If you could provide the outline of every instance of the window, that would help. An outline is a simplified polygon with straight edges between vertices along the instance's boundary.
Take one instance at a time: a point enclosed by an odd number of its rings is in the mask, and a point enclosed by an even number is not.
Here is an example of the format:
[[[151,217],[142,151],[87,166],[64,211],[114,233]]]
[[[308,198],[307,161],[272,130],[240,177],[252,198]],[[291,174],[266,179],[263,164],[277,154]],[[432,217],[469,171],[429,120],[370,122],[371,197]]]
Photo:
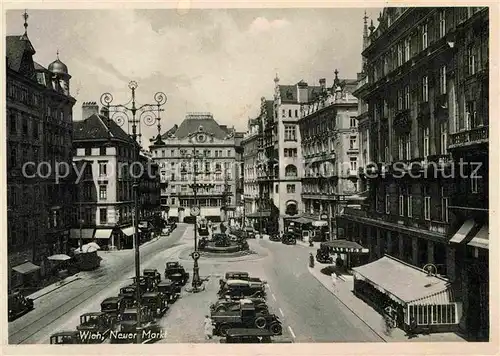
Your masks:
[[[100,147],[100,154],[101,156],[106,155],[106,147]]]
[[[287,184],[287,193],[295,193],[295,185],[293,184]]]
[[[440,38],[445,36],[446,32],[446,14],[445,10],[443,10],[439,12],[439,32]]]
[[[478,187],[479,177],[474,175],[470,177],[471,191],[471,193],[475,193],[474,194],[478,193]]]
[[[350,148],[351,150],[357,148],[356,145],[357,147],[357,140],[356,136],[350,136]]]
[[[423,130],[423,157],[426,158],[429,156],[430,145],[429,128],[430,127],[425,127]]]
[[[427,24],[423,24],[425,25],[422,25],[422,49],[426,49],[428,46],[428,31]]]
[[[447,154],[447,141],[448,129],[447,122],[442,122],[440,125],[440,144],[441,154],[443,155]]]
[[[174,205],[175,205],[175,198],[171,198],[171,204]]]
[[[412,217],[413,203],[412,195],[408,195],[407,198],[407,215],[408,217]]]
[[[423,76],[422,79],[422,101],[424,102],[428,102],[428,76]]]
[[[297,168],[293,165],[287,165],[285,169],[285,176],[288,177],[297,177]]]
[[[449,198],[447,197],[442,197],[441,201],[442,215],[442,221],[447,222],[449,222],[448,210]]]
[[[410,318],[412,318],[416,321],[417,325],[447,325],[458,324],[457,311],[457,307],[455,302],[450,304],[422,305],[409,305],[409,312]]]
[[[402,90],[398,90],[398,110],[403,110],[403,94]]]
[[[275,192],[276,194],[279,193],[279,186],[277,183],[275,186]]]
[[[405,109],[410,109],[410,89],[409,85],[406,85],[405,88]]]
[[[87,147],[85,149],[85,154],[86,156],[90,156],[92,155],[91,148]]]
[[[39,128],[38,123],[37,121],[33,121],[33,127],[32,125],[33,131],[33,137],[34,139],[38,139],[39,137]]]
[[[10,114],[9,119],[10,117],[10,133],[12,134],[16,134],[17,132],[17,124],[16,115],[14,114]]]
[[[231,150],[227,150],[227,157],[231,157]]]
[[[285,125],[285,131],[284,140],[287,141],[296,141],[296,126],[294,125]]]
[[[390,214],[390,205],[389,194],[386,194],[385,197],[385,212],[386,214]]]
[[[475,127],[476,125],[476,102],[474,101],[467,101],[466,104],[466,113],[465,130],[470,130],[470,129]]]
[[[286,115],[286,110],[284,109],[282,109],[282,117],[285,117]]]
[[[357,169],[357,157],[350,157],[350,167],[351,171],[356,171]]]
[[[442,94],[446,94],[447,89],[446,76],[446,66],[442,66],[440,69],[440,93]]]
[[[397,62],[398,66],[401,66],[403,63],[403,52],[402,45],[400,42],[397,46]]]
[[[398,139],[398,155],[399,159],[404,160],[404,159],[408,160],[411,159],[411,150],[410,133],[406,134],[402,134]]]
[[[476,71],[476,60],[475,49],[473,45],[471,45],[467,48],[468,66],[468,74],[470,75],[474,75]]]
[[[404,42],[404,57],[405,55],[404,61],[408,61],[410,58],[410,38],[406,38]]]
[[[404,195],[399,195],[399,214],[400,216],[404,216]]]
[[[297,119],[298,115],[298,111],[296,108],[295,112],[295,116]]]
[[[107,186],[105,185],[100,185],[99,188],[99,199],[102,200],[106,200],[107,198]]]
[[[16,167],[17,165],[17,152],[16,148],[11,148],[10,153],[10,166],[12,167]]]
[[[357,119],[355,117],[351,117],[350,120],[350,127],[352,128],[356,128],[357,126]]]
[[[99,176],[106,176],[107,174],[107,163],[105,162],[99,162]]]
[[[430,220],[431,216],[431,198],[429,195],[429,189],[426,187],[424,187],[424,219],[426,220]]]
[[[102,224],[106,224],[107,222],[107,208],[100,208],[99,211],[100,219],[100,223]]]
[[[289,109],[288,114],[289,117],[292,117],[292,111],[293,110]]]
[[[22,122],[22,134],[25,136],[29,135],[28,134],[28,119],[23,117]]]

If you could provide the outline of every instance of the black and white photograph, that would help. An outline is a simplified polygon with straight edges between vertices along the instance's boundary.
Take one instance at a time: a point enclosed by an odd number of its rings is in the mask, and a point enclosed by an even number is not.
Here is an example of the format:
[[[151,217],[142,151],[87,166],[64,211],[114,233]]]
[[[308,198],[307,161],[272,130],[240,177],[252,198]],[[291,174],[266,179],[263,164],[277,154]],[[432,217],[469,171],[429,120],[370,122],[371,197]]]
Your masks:
[[[489,326],[499,323],[490,310],[491,293],[489,259],[489,171],[489,136],[490,82],[498,79],[497,63],[490,77],[490,16],[499,9],[489,6],[403,6],[379,2],[351,7],[280,6],[201,8],[186,6],[123,5],[51,8],[42,3],[4,7],[5,87],[4,164],[6,261],[3,265],[6,343],[10,345],[84,345],[175,344],[293,344],[326,343],[325,352],[345,343],[412,345],[452,343],[458,355],[469,343],[486,344],[495,340]]]

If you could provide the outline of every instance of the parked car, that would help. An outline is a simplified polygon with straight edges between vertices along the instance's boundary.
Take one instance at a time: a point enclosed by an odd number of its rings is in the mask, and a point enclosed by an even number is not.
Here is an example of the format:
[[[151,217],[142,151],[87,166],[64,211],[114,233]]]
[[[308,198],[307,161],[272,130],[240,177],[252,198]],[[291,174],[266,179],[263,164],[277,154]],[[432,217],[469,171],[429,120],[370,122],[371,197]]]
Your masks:
[[[164,299],[170,304],[171,304],[179,298],[181,292],[181,288],[173,282],[170,280],[165,280],[161,282],[160,282],[157,287],[158,293],[160,293],[163,299]]]
[[[82,342],[79,331],[61,331],[63,332],[58,332],[50,336],[50,344],[81,344]]]
[[[282,243],[288,245],[295,245],[296,243],[296,237],[294,234],[290,233],[285,233],[282,238]]]
[[[248,280],[249,276],[249,274],[248,272],[230,271],[231,272],[226,272],[225,277],[225,279],[226,281],[231,279]]]
[[[218,294],[219,298],[242,299],[247,297],[258,298],[265,298],[266,294],[262,283],[260,284],[253,283],[245,280],[241,280],[231,279],[220,285],[220,288]]]
[[[33,299],[25,297],[19,292],[15,292],[8,295],[8,321],[12,321],[34,309],[34,304]]]
[[[184,286],[189,280],[189,273],[185,271],[184,267],[178,262],[168,262],[166,263],[165,274],[165,278],[168,279],[172,280],[176,284]]]
[[[141,294],[146,292],[153,291],[155,291],[154,290],[156,286],[156,282],[155,278],[153,278],[146,276],[140,276],[139,279],[139,285],[141,292]],[[134,287],[136,284],[136,277],[131,277]]]
[[[125,308],[131,308],[135,306],[137,301],[136,296],[136,286],[134,285],[128,285],[130,286],[122,287],[120,290],[118,297],[122,298],[122,304],[123,302]]]
[[[334,257],[330,256],[329,250],[324,248],[319,248],[318,250],[317,248],[316,258],[317,262],[324,264],[332,264],[333,262],[333,258]]]
[[[109,335],[114,326],[114,321],[111,316],[104,312],[91,312],[80,315],[80,325],[77,326],[77,331],[80,331],[80,336],[82,343],[102,343]]]
[[[216,302],[210,305],[210,309],[211,313],[215,313],[228,311],[235,310],[239,309],[241,303],[248,303],[253,304],[257,311],[263,314],[270,313],[267,305],[265,299],[261,298],[246,298],[238,300],[226,299],[220,299]]]
[[[107,298],[101,302],[101,312],[103,312],[109,315],[112,320],[113,324],[118,320],[119,315],[123,312],[125,308],[125,304],[122,297],[111,297]]]
[[[155,318],[159,318],[163,316],[166,312],[168,308],[168,304],[167,300],[163,298],[161,294],[157,292],[148,292],[143,295],[141,299],[141,305],[148,307],[151,310],[152,314]]]
[[[253,304],[247,304],[241,303],[239,310],[223,312],[212,315],[212,319],[214,327],[214,335],[222,336],[226,336],[229,329],[234,328],[248,328],[265,329],[269,331],[274,335],[282,335],[282,324],[278,317],[274,314],[262,314],[257,312]]]
[[[138,323],[137,316],[137,308],[126,309],[121,316],[118,325],[118,331],[111,333],[111,343],[136,343],[138,333],[141,333],[141,339],[143,339],[149,335],[151,340],[156,340],[160,338],[162,331],[160,325],[155,321],[150,308],[142,306],[141,309],[141,324]]]
[[[157,269],[145,269],[143,270],[143,274],[146,278],[150,278],[157,284],[159,284],[161,281],[161,275],[158,271]]]
[[[246,328],[232,328],[227,330],[225,338],[221,338],[220,342],[223,343],[271,343],[273,334],[268,330],[264,329]]]

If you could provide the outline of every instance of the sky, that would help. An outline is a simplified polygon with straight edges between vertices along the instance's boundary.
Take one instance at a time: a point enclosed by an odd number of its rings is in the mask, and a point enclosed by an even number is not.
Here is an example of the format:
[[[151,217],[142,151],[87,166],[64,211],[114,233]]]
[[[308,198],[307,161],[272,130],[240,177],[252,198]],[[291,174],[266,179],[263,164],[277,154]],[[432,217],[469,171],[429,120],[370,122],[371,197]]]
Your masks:
[[[111,92],[117,104],[126,103],[130,97],[128,82],[134,80],[138,82],[137,99],[138,104],[152,103],[154,94],[160,90],[169,97],[162,116],[162,132],[181,122],[187,112],[211,112],[218,123],[243,131],[247,130],[247,119],[258,116],[261,97],[273,98],[275,77],[277,72],[281,84],[294,84],[303,79],[311,85],[318,85],[319,78],[326,78],[327,86],[333,82],[335,68],[339,70],[339,79],[355,79],[360,69],[364,10],[376,25],[380,8],[324,8],[319,9],[198,9],[179,11],[172,9],[28,10],[28,36],[36,51],[34,60],[46,68],[55,59],[58,50],[60,60],[66,64],[72,77],[70,85],[71,94],[78,100],[72,113],[75,119],[81,119],[81,102],[98,101],[102,93]],[[22,14],[25,10],[8,10],[6,14],[6,35],[15,35],[24,33]],[[142,128],[147,139],[156,134],[155,127]]]

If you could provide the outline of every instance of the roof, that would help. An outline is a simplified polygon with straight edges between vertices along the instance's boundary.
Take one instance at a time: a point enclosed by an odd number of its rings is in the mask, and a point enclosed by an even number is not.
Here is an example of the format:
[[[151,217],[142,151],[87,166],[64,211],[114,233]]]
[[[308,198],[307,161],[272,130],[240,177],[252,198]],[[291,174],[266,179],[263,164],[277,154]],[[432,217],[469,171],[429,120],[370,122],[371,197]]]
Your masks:
[[[116,296],[114,297],[109,297],[103,300],[102,303],[109,302],[118,302],[118,301],[123,299],[122,297]]]
[[[297,85],[279,85],[281,100],[284,103],[298,103],[298,89]],[[322,90],[320,86],[307,86],[308,92],[308,101],[311,101],[318,97]],[[271,105],[271,115],[273,110]],[[266,105],[267,107],[267,100]]]
[[[222,125],[219,125],[213,118],[211,114],[200,115],[196,114],[197,115],[187,115],[185,119],[175,131],[174,135],[178,138],[184,138],[188,136],[193,133],[198,132],[201,126],[203,131],[212,134],[215,138],[219,139],[223,139],[230,133],[234,130],[229,129]],[[171,132],[173,128],[167,132]]]
[[[28,50],[32,56],[35,52],[35,51],[29,39],[25,36],[14,35],[12,36],[6,36],[6,55],[8,62],[8,67],[17,72],[21,69],[21,64],[26,50]]]
[[[447,304],[453,302],[450,283],[446,280],[435,276],[431,276],[421,270],[407,264],[401,261],[387,255],[371,263],[361,266],[353,268],[356,278],[363,280],[385,291],[391,299],[403,304],[436,304],[432,301],[439,299],[441,304]]]
[[[86,140],[107,140],[109,137],[107,125],[108,121],[106,117],[98,114],[94,114],[83,121],[73,121],[73,141]],[[129,136],[117,123],[110,119],[110,130],[113,138],[131,142],[133,142]]]
[[[228,286],[235,285],[249,285],[249,282],[245,280],[235,279],[231,279],[226,282],[226,283]]]

